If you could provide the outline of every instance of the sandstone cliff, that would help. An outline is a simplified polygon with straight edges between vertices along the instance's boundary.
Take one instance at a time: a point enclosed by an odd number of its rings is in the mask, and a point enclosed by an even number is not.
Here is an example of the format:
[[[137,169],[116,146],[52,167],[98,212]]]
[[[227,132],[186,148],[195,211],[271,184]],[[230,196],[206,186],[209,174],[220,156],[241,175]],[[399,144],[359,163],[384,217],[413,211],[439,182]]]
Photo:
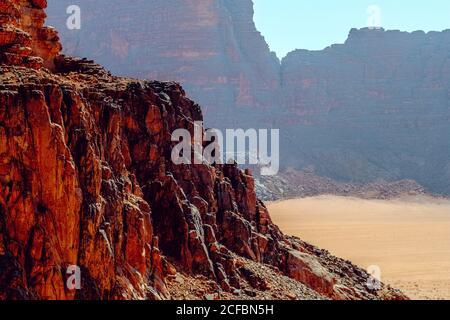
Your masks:
[[[307,166],[313,165],[317,174],[344,181],[369,182],[381,179],[390,181],[411,179],[426,187],[428,191],[450,195],[450,140],[446,138],[450,133],[450,31],[423,33],[361,29],[350,32],[347,42],[341,45],[334,45],[322,51],[297,50],[289,54],[282,62],[283,95],[285,112],[292,125],[288,130],[291,136],[303,138],[289,160],[292,166],[296,157]]]
[[[265,206],[256,196],[253,177],[235,166],[175,165],[169,160],[173,145],[169,137],[175,129],[184,128],[193,131],[194,121],[202,120],[201,108],[188,98],[178,84],[170,82],[142,81],[116,77],[91,61],[58,55],[53,59],[60,46],[54,33],[51,42],[38,36],[43,24],[20,24],[44,16],[45,1],[22,1],[0,0],[0,8],[13,8],[2,17],[1,30],[13,30],[18,35],[13,42],[2,38],[1,55],[7,58],[12,48],[32,46],[28,57],[35,57],[53,69],[28,64],[29,60],[2,60],[0,82],[0,299],[159,299],[180,297],[186,288],[177,291],[173,279],[194,277],[203,284],[210,283],[212,292],[239,295],[241,287],[249,298],[265,293],[274,298],[403,299],[403,294],[383,285],[378,291],[366,287],[369,275],[348,262],[336,258],[297,239],[284,236],[272,222]],[[81,270],[82,287],[78,291],[66,286],[69,266],[78,266]],[[278,281],[297,291],[293,294],[284,292]]]
[[[36,0],[32,1],[24,0],[13,0],[9,1],[2,1],[0,4],[0,21],[1,25],[0,32],[0,46],[3,48],[0,56],[0,62],[12,65],[24,65],[28,67],[37,69],[44,65],[49,68],[53,68],[53,60],[60,51],[61,47],[56,31],[52,28],[44,26],[46,15],[43,9],[47,6],[46,0]]]
[[[431,33],[372,30],[352,30],[345,44],[332,46],[322,51],[298,50],[289,54],[280,65],[253,24],[252,0],[206,0],[192,1],[176,0],[166,1],[84,0],[78,2],[82,10],[82,30],[68,30],[65,26],[67,6],[73,2],[66,0],[50,0],[50,11],[51,24],[60,27],[66,52],[73,55],[92,57],[118,74],[151,79],[175,80],[181,82],[191,96],[204,107],[206,123],[210,127],[227,128],[282,128],[282,167],[300,169],[313,168],[314,174],[342,182],[371,183],[381,179],[391,182],[411,179],[426,187],[428,192],[450,195],[450,140],[446,138],[450,133],[449,79],[450,75],[450,32]]]
[[[195,100],[203,106],[209,125],[215,127],[234,124],[235,120],[229,117],[230,110],[237,112],[241,110],[251,114],[247,108],[266,108],[274,104],[276,96],[273,92],[279,88],[279,61],[271,51],[253,23],[253,4],[251,0],[178,0],[150,1],[140,0],[131,2],[122,0],[86,0],[77,2],[81,9],[82,25],[80,30],[68,30],[65,25],[67,17],[66,8],[73,3],[68,0],[50,1],[50,25],[56,25],[61,30],[66,53],[75,56],[87,56],[99,62],[116,74],[141,78],[175,81],[180,82]]]

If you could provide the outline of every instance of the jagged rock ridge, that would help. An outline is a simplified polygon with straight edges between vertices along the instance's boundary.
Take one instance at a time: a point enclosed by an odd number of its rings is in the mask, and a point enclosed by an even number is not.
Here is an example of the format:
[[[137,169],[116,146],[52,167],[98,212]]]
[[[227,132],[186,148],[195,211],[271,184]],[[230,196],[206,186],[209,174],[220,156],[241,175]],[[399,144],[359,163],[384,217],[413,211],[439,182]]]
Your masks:
[[[368,274],[350,263],[336,258],[297,239],[284,236],[272,222],[265,206],[256,198],[253,176],[232,165],[174,165],[170,159],[173,144],[170,137],[174,129],[184,128],[194,132],[194,122],[203,119],[199,106],[187,98],[183,89],[174,82],[141,81],[116,77],[91,61],[58,55],[50,59],[60,44],[55,43],[46,50],[34,50],[33,54],[52,65],[52,70],[28,63],[27,59],[13,62],[2,60],[0,79],[0,299],[162,299],[171,297],[167,277],[175,274],[202,275],[214,283],[217,290],[232,292],[248,283],[257,290],[269,291],[270,287],[258,273],[258,268],[245,268],[239,257],[249,259],[252,263],[269,266],[278,274],[290,277],[309,294],[302,297],[346,299],[405,299],[402,294],[384,285],[377,291],[367,288]],[[19,21],[30,21],[45,8],[45,1],[31,1],[14,4]],[[68,279],[67,268],[74,265],[81,269],[82,290],[73,290],[65,284]],[[16,24],[17,32],[28,35],[17,39],[15,45],[23,47],[38,40],[33,30]],[[9,6],[13,1],[0,0],[0,7]],[[6,28],[9,20],[3,19],[1,29]],[[1,53],[10,52],[7,45],[2,47]]]
[[[23,65],[28,67],[37,69],[44,65],[49,68],[53,68],[53,60],[59,53],[62,47],[61,46],[56,32],[54,28],[44,26],[46,16],[44,9],[47,5],[46,0],[36,0],[32,1],[24,0],[10,0],[0,2],[0,21],[1,25],[0,34],[0,46],[2,50],[0,57],[0,62],[12,65]]]
[[[203,0],[193,1],[185,0],[153,1],[139,0],[132,3],[121,0],[86,0],[78,2],[81,10],[81,19],[82,25],[80,30],[68,30],[65,25],[67,17],[66,8],[73,2],[63,0],[50,2],[50,24],[58,26],[62,31],[66,53],[75,56],[86,56],[107,66],[109,70],[119,75],[180,82],[194,99],[200,98],[210,126],[216,127],[237,122],[229,117],[230,109],[239,112],[249,112],[246,108],[266,108],[274,104],[277,99],[273,92],[278,90],[280,81],[279,60],[271,51],[253,23],[253,3],[249,0]]]

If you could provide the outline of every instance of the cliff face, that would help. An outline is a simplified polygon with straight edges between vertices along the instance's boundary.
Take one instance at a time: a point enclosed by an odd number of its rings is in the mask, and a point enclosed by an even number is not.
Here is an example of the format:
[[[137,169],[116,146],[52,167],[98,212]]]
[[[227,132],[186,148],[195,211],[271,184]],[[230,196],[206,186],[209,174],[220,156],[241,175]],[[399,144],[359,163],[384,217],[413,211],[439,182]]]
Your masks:
[[[313,142],[301,142],[300,148],[309,158],[300,156],[306,164],[315,165],[316,173],[341,180],[370,181],[381,178],[388,180],[413,179],[433,192],[449,194],[450,162],[450,141],[444,138],[450,135],[450,31],[425,33],[421,32],[410,33],[395,31],[356,29],[351,31],[345,44],[332,46],[322,51],[315,52],[300,50],[291,53],[282,61],[282,71],[284,106],[286,113],[293,123],[291,134]]]
[[[199,106],[187,98],[182,88],[173,82],[148,82],[115,77],[91,61],[60,56],[50,61],[54,46],[46,51],[36,49],[35,54],[44,53],[39,58],[53,66],[53,72],[35,65],[31,68],[26,59],[12,63],[2,60],[0,78],[0,299],[158,299],[176,296],[170,278],[181,276],[203,276],[216,292],[235,293],[248,286],[259,292],[271,292],[271,284],[258,272],[264,272],[301,291],[302,295],[281,293],[281,297],[356,299],[404,299],[403,295],[383,285],[378,292],[367,287],[368,274],[349,263],[336,258],[297,239],[284,236],[272,222],[265,206],[256,198],[253,177],[234,166],[174,165],[170,159],[173,144],[169,136],[176,129],[184,128],[194,132],[194,121],[203,120]],[[40,3],[38,11],[24,9],[34,6],[36,1],[15,3],[17,18],[21,21],[32,21],[36,15],[41,16],[46,1]],[[16,40],[13,45],[24,47],[39,40],[31,29],[16,23],[16,34],[28,34]],[[81,289],[76,290],[66,285],[74,265],[80,268]],[[10,46],[2,46],[2,54],[10,52]],[[0,6],[10,6],[10,1],[0,1]],[[5,19],[1,26],[2,30],[8,27]],[[257,293],[250,291],[249,296],[256,297]]]
[[[37,69],[44,65],[46,68],[53,68],[53,59],[59,54],[61,47],[56,31],[52,28],[44,26],[46,16],[44,9],[47,5],[46,0],[36,0],[32,1],[24,0],[5,0],[0,2],[0,21],[1,25],[0,34],[0,46],[2,50],[0,57],[0,63],[4,63],[12,65],[23,65]]]
[[[293,238],[286,238],[272,222],[264,204],[256,198],[253,178],[234,166],[174,166],[170,160],[171,143],[167,142],[171,132],[179,128],[193,129],[193,121],[202,119],[197,105],[185,98],[183,90],[175,83],[145,82],[112,77],[99,67],[84,61],[58,57],[56,63],[57,74],[1,66],[0,107],[0,299],[151,299],[169,298],[173,293],[167,277],[178,274],[202,275],[214,283],[213,292],[231,292],[249,286],[260,292],[270,292],[270,286],[258,272],[265,264],[273,267],[277,278],[286,275],[311,292],[302,298],[369,299],[397,299],[405,296],[384,286],[377,292],[365,287],[369,277],[363,270]],[[71,264],[81,267],[82,290],[70,290],[66,285],[70,275],[66,272]],[[252,271],[241,258],[260,265]]]
[[[50,24],[60,27],[66,52],[74,55],[92,57],[118,74],[151,79],[178,80],[205,110],[205,119],[208,127],[229,128],[281,128],[281,140],[282,167],[300,169],[313,168],[316,175],[344,182],[370,183],[382,179],[391,182],[407,179],[415,180],[430,192],[450,194],[450,168],[449,121],[449,53],[450,33],[408,33],[353,29],[346,44],[333,46],[322,51],[299,50],[291,53],[279,64],[254,26],[251,0],[151,1],[87,0],[79,1],[82,12],[82,30],[68,30],[65,25],[69,0],[51,0],[50,5]]]
[[[66,53],[75,56],[88,56],[117,74],[142,78],[175,81],[180,82],[195,100],[203,106],[209,124],[213,126],[224,125],[223,121],[234,123],[227,114],[232,110],[245,107],[262,108],[271,106],[276,96],[273,92],[279,87],[279,61],[271,51],[253,23],[253,5],[251,0],[204,0],[194,1],[188,0],[150,1],[140,0],[131,2],[122,0],[86,0],[79,2],[82,14],[82,30],[69,30],[65,28],[66,8],[73,3],[68,0],[50,2],[49,14],[50,18],[49,24],[58,26],[61,31]]]

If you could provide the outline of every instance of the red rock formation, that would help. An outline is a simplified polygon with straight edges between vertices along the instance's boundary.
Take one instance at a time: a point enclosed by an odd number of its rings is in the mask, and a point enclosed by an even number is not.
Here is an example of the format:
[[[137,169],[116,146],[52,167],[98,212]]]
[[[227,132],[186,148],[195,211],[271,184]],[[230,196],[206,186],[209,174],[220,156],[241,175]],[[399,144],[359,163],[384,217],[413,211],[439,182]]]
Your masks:
[[[260,290],[269,290],[268,284],[256,272],[242,266],[236,257],[244,257],[255,263],[269,265],[315,291],[315,296],[345,299],[405,298],[401,294],[387,287],[379,291],[371,291],[365,286],[369,275],[352,265],[295,239],[284,236],[272,222],[265,206],[256,198],[253,178],[234,166],[174,165],[170,159],[173,144],[169,138],[175,129],[185,128],[193,132],[194,122],[203,120],[199,106],[187,98],[183,89],[174,82],[150,82],[115,77],[91,61],[60,56],[51,61],[46,50],[44,60],[54,65],[53,72],[47,69],[35,70],[27,64],[6,63],[0,67],[0,299],[124,299],[169,298],[166,276],[179,272],[191,275],[204,275],[223,290],[231,292],[247,282]],[[66,284],[69,276],[65,270],[74,264],[81,269],[82,289],[73,291]],[[18,5],[19,21],[32,21],[37,12]],[[30,29],[26,38],[34,42],[33,35],[37,35]],[[0,52],[7,53],[10,46]]]
[[[48,68],[53,68],[53,59],[60,53],[61,47],[56,31],[52,28],[44,26],[46,16],[44,9],[47,5],[46,0],[2,0],[0,3],[0,20],[1,24],[0,35],[0,44],[2,51],[0,58],[0,63],[5,63],[11,65],[21,65],[37,69],[43,65]]]
[[[450,31],[424,33],[420,31],[411,33],[396,31],[352,29],[346,43],[331,46],[321,51],[296,50],[282,60],[283,91],[285,118],[291,125],[287,128],[290,136],[303,137],[297,149],[289,154],[288,164],[303,162],[304,166],[314,166],[316,174],[347,182],[369,183],[382,179],[389,181],[408,179],[416,181],[431,193],[450,194],[450,142],[447,138],[450,134],[450,107],[448,93],[450,89]]]

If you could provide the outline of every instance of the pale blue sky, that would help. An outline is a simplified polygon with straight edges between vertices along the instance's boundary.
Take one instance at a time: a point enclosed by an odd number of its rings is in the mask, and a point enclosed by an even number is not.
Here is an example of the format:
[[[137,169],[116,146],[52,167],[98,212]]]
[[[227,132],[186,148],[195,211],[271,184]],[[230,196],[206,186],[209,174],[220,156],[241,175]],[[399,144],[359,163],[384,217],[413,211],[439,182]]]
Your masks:
[[[255,0],[255,20],[258,28],[265,37],[271,48],[281,58],[294,49],[301,49],[320,50],[334,43],[343,43],[347,37],[349,30],[354,27],[359,28],[367,26],[368,16],[367,9],[372,5],[377,5],[381,10],[381,26],[386,29],[398,29],[404,31],[422,30],[427,31],[441,31],[445,29],[450,29],[450,0],[445,0]]]

